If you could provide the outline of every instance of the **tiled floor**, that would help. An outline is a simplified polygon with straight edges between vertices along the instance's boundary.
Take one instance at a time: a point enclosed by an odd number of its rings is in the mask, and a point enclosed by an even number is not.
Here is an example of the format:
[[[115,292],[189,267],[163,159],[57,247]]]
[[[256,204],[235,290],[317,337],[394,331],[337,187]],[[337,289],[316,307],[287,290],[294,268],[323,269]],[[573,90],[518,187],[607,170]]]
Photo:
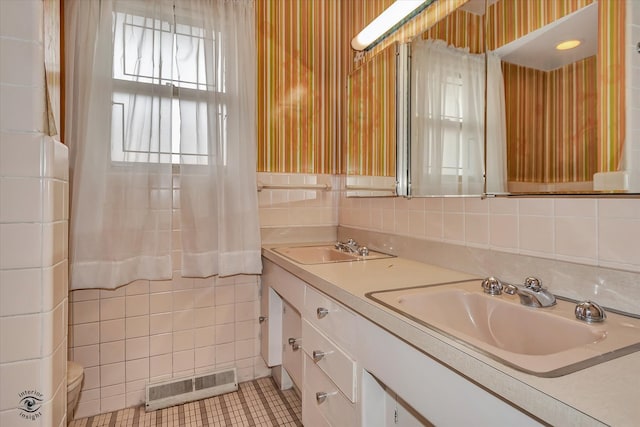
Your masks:
[[[114,412],[73,421],[68,427],[179,427],[258,426],[301,426],[301,401],[292,389],[280,391],[272,378],[268,377],[240,384],[238,391],[198,401],[146,413],[143,407],[129,408]]]

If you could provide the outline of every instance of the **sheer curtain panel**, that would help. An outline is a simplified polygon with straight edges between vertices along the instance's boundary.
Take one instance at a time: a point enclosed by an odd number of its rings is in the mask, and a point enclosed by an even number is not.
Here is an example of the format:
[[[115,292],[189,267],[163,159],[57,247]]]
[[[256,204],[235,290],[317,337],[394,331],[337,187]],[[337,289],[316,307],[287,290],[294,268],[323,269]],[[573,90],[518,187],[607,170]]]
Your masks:
[[[71,288],[113,288],[140,279],[169,279],[175,274],[194,277],[259,273],[261,269],[255,164],[256,146],[254,5],[252,0],[65,0],[67,67],[67,140],[70,148],[72,181],[70,236]],[[173,272],[171,257],[180,251],[182,255],[180,271]]]
[[[467,50],[449,47],[442,40],[418,39],[412,43],[411,90],[411,191],[413,195],[480,195],[484,190],[484,77],[484,55],[470,54]]]

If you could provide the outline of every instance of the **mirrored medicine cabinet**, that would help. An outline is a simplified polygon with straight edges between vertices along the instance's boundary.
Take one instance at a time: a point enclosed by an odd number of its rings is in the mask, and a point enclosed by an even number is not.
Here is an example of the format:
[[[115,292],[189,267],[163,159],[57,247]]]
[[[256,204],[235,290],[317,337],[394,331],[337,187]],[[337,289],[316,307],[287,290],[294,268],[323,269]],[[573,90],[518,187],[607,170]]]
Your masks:
[[[533,12],[516,8],[512,0],[489,0],[478,9],[478,1],[469,2],[405,45],[396,43],[379,52],[348,76],[347,196],[398,196],[563,195],[627,195],[617,183],[600,191],[594,190],[594,175],[602,176],[618,170],[624,149],[624,78],[620,79],[620,64],[606,68],[601,62],[624,57],[623,32],[604,28],[597,14],[616,22],[625,16],[618,2],[598,2],[594,0],[566,1],[562,8],[536,11],[536,22],[525,25],[522,14]],[[544,44],[555,43],[571,34],[582,41],[582,46],[568,53],[544,52]],[[499,125],[500,113],[494,113],[498,104],[503,104],[504,121]],[[465,67],[448,60],[457,56],[464,57]],[[443,62],[442,68],[433,67],[433,62]],[[602,97],[611,102],[602,108]],[[502,81],[503,96],[496,82]],[[516,21],[520,25],[504,25]]]

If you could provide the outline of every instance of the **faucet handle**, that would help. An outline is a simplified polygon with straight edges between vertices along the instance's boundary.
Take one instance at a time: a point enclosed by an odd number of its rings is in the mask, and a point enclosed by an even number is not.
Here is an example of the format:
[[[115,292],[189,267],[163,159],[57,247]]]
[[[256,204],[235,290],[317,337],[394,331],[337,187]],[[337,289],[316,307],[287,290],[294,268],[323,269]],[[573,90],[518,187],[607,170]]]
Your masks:
[[[534,292],[538,292],[544,289],[541,282],[538,278],[530,276],[525,279],[524,283],[525,287],[529,289]]]
[[[347,245],[356,246],[357,246],[357,242],[352,238],[349,238],[346,243]]]
[[[491,276],[491,277],[486,278],[482,281],[481,285],[485,293],[492,295],[500,295],[503,289],[503,285],[500,280],[495,277]]]

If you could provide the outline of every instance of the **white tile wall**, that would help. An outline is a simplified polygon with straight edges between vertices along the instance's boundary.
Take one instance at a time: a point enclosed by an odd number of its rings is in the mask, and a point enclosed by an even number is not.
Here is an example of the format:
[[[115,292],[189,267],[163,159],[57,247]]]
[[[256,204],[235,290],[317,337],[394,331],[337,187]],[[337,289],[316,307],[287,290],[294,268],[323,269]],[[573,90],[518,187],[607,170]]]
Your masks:
[[[43,56],[43,1],[0,1],[0,183],[0,426],[66,426],[67,289],[68,158],[66,147],[45,135],[45,98]],[[34,389],[42,394],[43,403],[34,420],[21,417],[19,393]]]
[[[226,278],[185,278],[180,276],[180,252],[177,250],[174,279],[165,281],[137,281],[114,290],[77,290],[70,293],[70,309],[71,313],[70,334],[73,338],[69,351],[72,358],[85,366],[85,380],[75,416],[79,418],[143,403],[145,382],[166,379],[236,366],[240,382],[269,374],[257,350],[259,341],[258,332],[259,283],[257,276],[238,276]],[[178,224],[174,222],[174,232],[179,232]]]
[[[265,184],[282,185],[327,184],[331,186],[331,191],[321,190],[285,189],[264,189],[258,193],[260,216],[260,224],[262,228],[281,227],[328,226],[335,226],[338,222],[339,181],[336,177],[329,175],[269,173],[259,172],[257,178],[260,183]]]

